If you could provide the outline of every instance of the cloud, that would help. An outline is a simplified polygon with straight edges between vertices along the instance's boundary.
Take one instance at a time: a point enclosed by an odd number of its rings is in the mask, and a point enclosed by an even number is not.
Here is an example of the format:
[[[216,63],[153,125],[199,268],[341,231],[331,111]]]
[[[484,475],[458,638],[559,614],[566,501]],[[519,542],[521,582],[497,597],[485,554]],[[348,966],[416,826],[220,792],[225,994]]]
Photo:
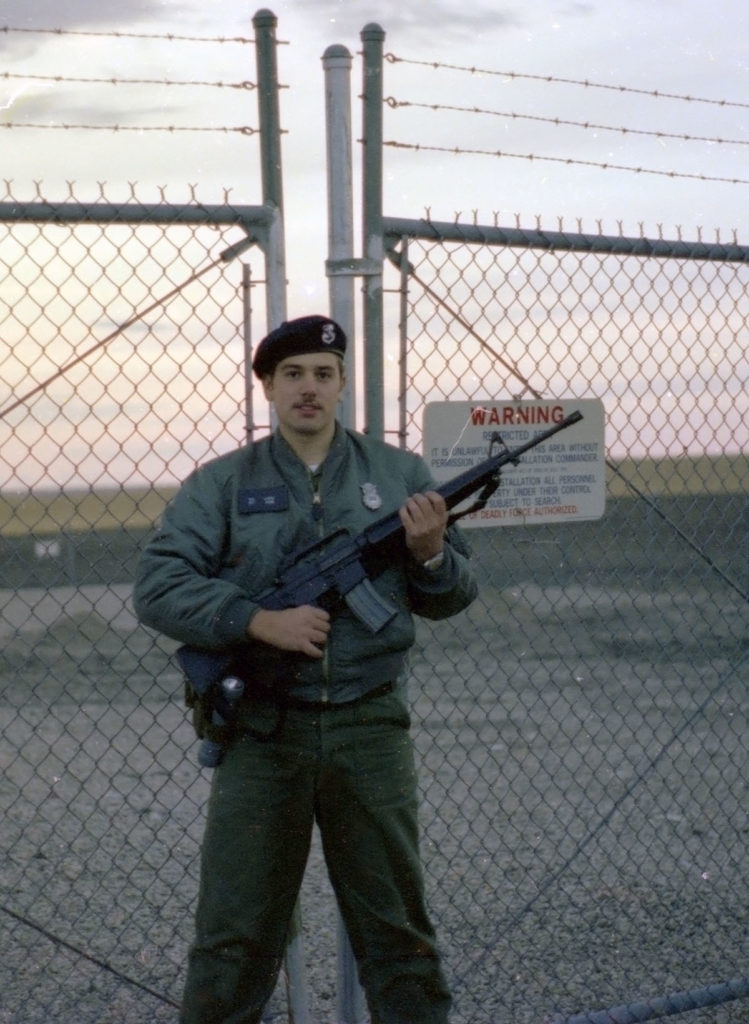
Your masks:
[[[2,14],[4,26],[18,28],[69,29],[80,27],[122,26],[143,18],[150,19],[160,15],[163,8],[154,0],[118,0],[117,4],[103,3],[99,0],[66,0],[65,4],[56,0],[34,0],[33,6],[26,0],[4,0]]]
[[[444,38],[447,30],[451,40],[469,41],[473,38],[503,29],[518,27],[523,24],[522,9],[517,3],[492,3],[488,0],[470,3],[458,3],[454,0],[432,0],[428,8],[421,5],[404,3],[400,0],[381,0],[376,4],[353,4],[333,3],[329,0],[310,0],[304,4],[304,14],[319,26],[326,26],[328,36],[335,34],[346,38],[357,37],[365,24],[378,24],[385,29],[388,38],[408,37],[410,45],[432,43]],[[284,21],[283,5],[279,5],[279,29]]]
[[[11,121],[18,124],[39,124],[108,126],[113,125],[176,123],[188,106],[173,102],[155,103],[153,88],[146,95],[130,91],[127,95],[127,102],[114,103],[99,95],[94,103],[80,88],[67,87],[60,83],[21,82],[5,88],[0,84],[0,123]]]
[[[586,2],[580,2],[580,0],[572,0],[572,2],[561,5],[560,10],[563,15],[572,16],[579,16],[586,17],[594,13],[594,4]]]
[[[104,3],[99,0],[67,0],[63,4],[56,0],[34,0],[33,5],[26,0],[3,0],[2,13],[2,28],[25,31],[4,31],[0,36],[0,50],[7,56],[27,56],[41,49],[50,36],[44,33],[37,34],[29,30],[35,29],[54,30],[126,30],[127,26],[139,21],[157,20],[163,13],[163,6],[154,0],[118,0],[118,4]]]

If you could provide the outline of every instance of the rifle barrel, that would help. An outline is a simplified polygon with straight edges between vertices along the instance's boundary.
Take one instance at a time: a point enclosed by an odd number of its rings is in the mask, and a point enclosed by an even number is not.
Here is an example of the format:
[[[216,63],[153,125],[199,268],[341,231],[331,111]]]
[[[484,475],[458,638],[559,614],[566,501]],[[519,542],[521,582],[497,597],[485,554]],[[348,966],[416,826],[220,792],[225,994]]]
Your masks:
[[[455,477],[437,486],[436,490],[445,500],[448,509],[453,508],[476,491],[506,464],[515,462],[523,453],[547,440],[555,434],[583,419],[582,413],[576,410],[562,420],[551,427],[537,434],[529,441],[511,450],[505,449],[496,455],[484,460]],[[360,551],[364,554],[371,553],[375,555],[385,551],[390,545],[401,539],[404,530],[397,512],[388,515],[377,521],[363,531],[355,540]]]
[[[524,444],[510,450],[506,449],[474,466],[436,488],[437,492],[445,499],[448,508],[452,508],[472,494],[499,469],[508,463],[514,463],[523,453],[547,440],[560,431],[583,419],[580,411],[576,411],[548,429],[543,431]]]

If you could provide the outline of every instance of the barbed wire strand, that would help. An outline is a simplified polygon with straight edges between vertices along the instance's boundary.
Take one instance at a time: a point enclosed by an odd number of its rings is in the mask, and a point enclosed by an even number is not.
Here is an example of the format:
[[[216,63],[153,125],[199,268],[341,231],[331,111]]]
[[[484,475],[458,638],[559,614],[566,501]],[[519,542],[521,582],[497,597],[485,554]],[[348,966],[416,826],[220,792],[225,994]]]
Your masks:
[[[7,72],[0,72],[0,79],[10,80],[52,82],[58,84],[62,83],[124,85],[146,85],[185,86],[250,90],[256,89],[258,85],[249,81],[235,82],[187,80],[122,78],[74,77],[59,75],[48,75],[15,73]]]
[[[76,124],[58,123],[60,124],[24,122],[0,122],[0,129],[19,129],[80,131],[104,131],[116,133],[125,132],[135,132],[139,133],[150,132],[178,133],[183,132],[198,132],[236,133],[248,136],[259,133],[259,129],[248,126],[205,126],[123,125],[117,124],[109,125]]]
[[[418,151],[448,153],[452,155],[474,155],[542,162],[562,163],[571,166],[580,166],[606,170],[612,170],[666,177],[673,179],[693,180],[707,182],[749,185],[749,179],[723,177],[676,171],[665,171],[651,168],[622,165],[610,162],[600,162],[564,157],[546,156],[532,153],[526,154],[516,153],[500,150],[486,150],[407,143],[394,140],[385,140],[382,145],[390,147]]]
[[[246,45],[254,43],[254,39],[240,36],[230,37],[200,37],[170,33],[165,34],[112,31],[75,30],[56,28],[33,28],[9,26],[0,26],[0,32],[7,33],[48,34],[60,36],[78,36],[104,38],[126,38],[162,41],[179,41],[222,44],[231,43]]]
[[[548,117],[480,108],[476,106],[464,106],[403,100],[399,100],[394,97],[386,97],[385,102],[391,109],[406,108],[414,108],[430,110],[436,112],[446,111],[500,117],[515,120],[524,120],[549,124],[556,126],[574,127],[597,131],[605,131],[625,135],[638,135],[661,139],[671,139],[680,141],[699,142],[721,145],[749,145],[749,140],[713,138],[686,134],[606,125],[588,121],[583,122],[554,117]]]
[[[403,63],[418,66],[429,67],[435,70],[454,70],[473,74],[488,75],[511,79],[531,80],[551,84],[561,84],[646,96],[656,99],[666,99],[692,103],[699,103],[727,107],[749,109],[749,103],[745,102],[694,96],[687,94],[672,93],[656,89],[650,90],[629,86],[595,82],[585,79],[573,79],[556,76],[494,70],[432,61],[419,60],[399,57],[389,52],[384,58],[390,63]]]

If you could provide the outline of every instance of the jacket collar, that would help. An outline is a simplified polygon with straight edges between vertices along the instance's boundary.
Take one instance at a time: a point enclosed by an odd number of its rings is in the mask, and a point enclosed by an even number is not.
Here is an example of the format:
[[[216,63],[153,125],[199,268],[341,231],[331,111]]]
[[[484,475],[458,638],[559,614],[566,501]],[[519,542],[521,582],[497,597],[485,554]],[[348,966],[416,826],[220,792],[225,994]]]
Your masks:
[[[301,466],[307,472],[308,468],[302,461],[283,436],[277,427],[271,437],[271,453],[273,458],[285,472],[291,472],[298,471]],[[339,464],[345,453],[347,445],[347,433],[340,423],[336,420],[334,435],[330,447],[321,467],[332,468]]]

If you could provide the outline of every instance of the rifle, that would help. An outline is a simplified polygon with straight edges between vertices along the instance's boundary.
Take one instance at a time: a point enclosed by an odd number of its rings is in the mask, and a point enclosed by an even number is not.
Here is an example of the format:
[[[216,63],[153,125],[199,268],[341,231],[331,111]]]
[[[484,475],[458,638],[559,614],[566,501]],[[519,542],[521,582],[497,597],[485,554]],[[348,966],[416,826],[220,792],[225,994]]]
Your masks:
[[[293,556],[293,561],[279,572],[276,586],[257,599],[262,608],[276,610],[308,604],[320,606],[332,612],[341,601],[374,633],[380,632],[396,614],[396,610],[375,589],[371,581],[405,551],[405,532],[397,511],[378,520],[353,538],[346,530],[338,530]],[[479,498],[468,508],[449,517],[451,523],[471,512],[483,508],[500,483],[501,470],[507,463],[518,464],[521,455],[581,419],[583,414],[575,412],[519,447],[509,451],[503,443],[499,452],[435,488],[445,501],[448,509],[452,509],[481,488]]]
[[[341,528],[307,548],[295,553],[291,561],[280,569],[276,585],[257,599],[259,606],[269,610],[279,610],[309,604],[324,608],[332,613],[344,602],[355,616],[375,634],[383,629],[397,613],[396,609],[378,593],[372,582],[390,563],[405,556],[405,532],[397,510],[378,520],[354,537]],[[533,439],[511,450],[506,447],[497,433],[495,440],[501,445],[500,450],[483,461],[435,488],[445,501],[448,509],[453,509],[481,489],[474,504],[449,516],[449,524],[484,507],[499,485],[503,467],[509,464],[518,465],[521,455],[584,418],[577,410],[551,427],[535,435]],[[232,654],[219,652],[213,653],[184,646],[177,653],[182,667],[194,689],[203,696],[219,683],[231,662]]]

